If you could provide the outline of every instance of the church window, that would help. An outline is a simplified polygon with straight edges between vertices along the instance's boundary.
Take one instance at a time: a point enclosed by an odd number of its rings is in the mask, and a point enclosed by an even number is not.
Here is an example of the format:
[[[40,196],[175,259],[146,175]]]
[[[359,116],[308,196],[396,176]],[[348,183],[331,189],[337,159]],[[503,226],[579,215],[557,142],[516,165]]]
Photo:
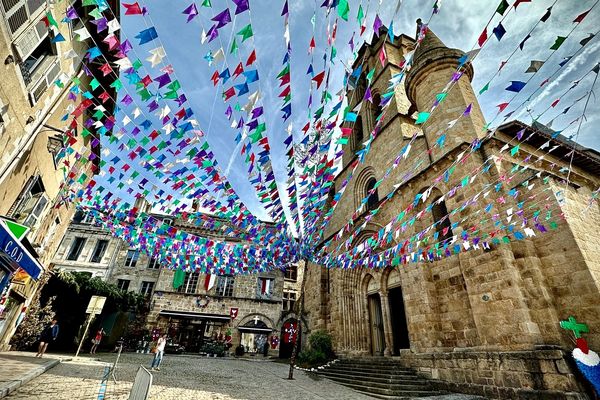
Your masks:
[[[372,210],[376,209],[379,202],[378,192],[376,188],[375,189],[376,181],[373,177],[367,181],[365,191],[365,196],[367,196],[368,194],[367,206],[367,210],[371,211]],[[370,195],[369,196],[370,191],[374,189],[375,188],[374,192]]]
[[[362,121],[362,117],[360,116],[359,115],[354,123],[353,129],[354,139],[354,151],[359,150],[362,148],[362,144],[364,140],[364,134]]]
[[[438,199],[433,200],[432,213],[435,224],[436,231],[438,234],[438,241],[443,241],[453,236],[451,228],[451,222],[448,213],[446,205],[444,201],[439,201],[439,197]]]

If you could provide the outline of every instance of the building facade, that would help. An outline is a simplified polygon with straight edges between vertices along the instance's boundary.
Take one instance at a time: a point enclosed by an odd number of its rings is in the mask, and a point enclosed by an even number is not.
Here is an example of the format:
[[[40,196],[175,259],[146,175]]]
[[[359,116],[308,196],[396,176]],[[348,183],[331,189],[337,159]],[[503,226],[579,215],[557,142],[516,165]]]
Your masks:
[[[150,308],[147,318],[147,328],[155,334],[167,332],[171,344],[181,346],[188,352],[200,352],[207,346],[219,341],[231,343],[230,351],[235,351],[235,347],[242,345],[246,353],[263,354],[267,344],[269,354],[290,357],[297,330],[296,300],[300,298],[300,286],[304,269],[302,264],[266,273],[246,275],[207,275],[196,272],[186,272],[182,280],[177,285],[177,272],[160,263],[159,259],[130,246],[122,239],[113,237],[110,232],[95,222],[91,214],[77,211],[52,261],[55,269],[89,274],[113,284],[123,290],[139,293],[148,297]],[[161,224],[217,240],[227,240],[216,229],[210,230],[163,215],[152,214],[144,201],[136,201],[136,208],[149,215]],[[239,239],[228,237],[230,241],[239,243]]]
[[[51,267],[51,261],[61,238],[68,226],[74,211],[72,206],[61,205],[61,185],[69,170],[65,161],[73,167],[76,156],[65,147],[68,139],[70,149],[84,154],[91,162],[77,169],[89,177],[96,172],[100,159],[100,149],[95,126],[88,126],[88,136],[80,134],[91,114],[86,110],[72,117],[73,104],[82,100],[82,89],[89,87],[90,77],[82,70],[82,61],[90,41],[99,39],[94,26],[89,39],[81,41],[74,40],[74,27],[69,24],[51,24],[48,15],[61,18],[67,13],[68,2],[50,2],[38,0],[1,1],[0,8],[0,57],[2,64],[0,87],[0,210],[0,216],[28,227],[28,234],[17,243],[39,264],[40,271],[32,276],[21,269],[15,270],[20,264],[4,251],[0,255],[0,320],[0,349],[6,349],[17,326],[19,317],[24,315],[37,288],[36,279]],[[78,16],[87,21],[87,11],[79,1],[74,6]],[[105,110],[110,113],[114,105],[106,103]],[[111,6],[118,11],[117,2],[111,1]],[[78,28],[93,26],[89,21]],[[108,87],[105,77],[98,81]],[[114,65],[114,71],[118,71],[118,66]]]
[[[67,271],[88,273],[92,277],[96,277],[108,282],[116,263],[120,250],[124,246],[123,241],[113,236],[108,232],[96,224],[91,215],[81,211],[76,211],[72,220],[60,243],[52,261],[55,269]]]
[[[243,346],[245,353],[277,355],[284,357],[291,355],[291,345],[297,336],[297,317],[295,303],[299,297],[300,285],[304,269],[302,265],[294,265],[285,269],[246,275],[228,275],[224,273],[223,266],[219,267],[222,271],[212,275],[191,271],[185,272],[183,276],[177,276],[183,272],[176,272],[162,265],[153,293],[150,310],[147,320],[147,327],[156,334],[167,333],[172,343],[183,346],[188,352],[201,352],[215,342],[228,343],[231,353],[239,346]],[[199,227],[175,219],[174,226],[189,233],[201,235],[210,239],[235,242],[240,239],[222,236],[218,231]]]
[[[471,83],[474,71],[468,62],[459,76],[454,75],[466,53],[446,47],[433,32],[428,31],[414,55],[403,85],[398,85],[370,151],[349,184],[328,225],[321,247],[352,219],[353,227],[365,227],[347,247],[360,250],[363,255],[379,252],[372,237],[389,237],[389,247],[404,243],[402,255],[411,257],[407,265],[389,259],[385,268],[330,269],[308,264],[306,308],[311,329],[326,329],[333,335],[336,352],[344,357],[384,356],[400,358],[404,363],[443,383],[447,388],[497,398],[564,398],[566,392],[583,392],[570,366],[566,349],[572,349],[572,340],[558,322],[572,316],[588,324],[591,332],[600,331],[600,237],[596,228],[600,222],[600,208],[588,204],[600,182],[600,155],[596,152],[576,146],[538,126],[532,127],[516,121],[501,125],[493,136],[488,135],[486,124]],[[381,112],[380,99],[408,54],[415,50],[415,39],[402,34],[391,44],[383,33],[372,44],[361,47],[358,59],[364,59],[363,72],[349,101],[354,110],[364,97],[366,71],[376,68],[371,85],[373,103],[363,102],[332,193],[341,183]],[[494,229],[496,220],[514,228],[536,225],[535,235],[515,238],[508,229],[480,242],[470,240]],[[403,160],[386,181],[376,184],[416,132],[409,159]],[[416,112],[429,112],[438,95],[454,77],[454,84],[424,125],[416,125]],[[574,155],[568,186],[563,173],[572,150]],[[388,223],[405,211],[407,223],[389,228]],[[399,182],[399,191],[374,214],[369,212],[376,209]],[[346,232],[341,240],[335,240],[323,251],[330,253],[351,235]],[[600,334],[587,336],[591,348],[600,348]],[[481,214],[489,204],[493,209],[484,228]],[[382,69],[379,58],[383,45],[388,59]],[[456,245],[476,247],[468,252],[455,251]],[[543,155],[537,149],[547,141],[549,146]],[[517,151],[506,151],[524,138]],[[445,134],[444,146],[440,146],[440,135]],[[474,142],[480,147],[475,151],[469,151]],[[509,235],[512,239],[506,242],[500,239]],[[443,175],[452,167],[454,173]]]

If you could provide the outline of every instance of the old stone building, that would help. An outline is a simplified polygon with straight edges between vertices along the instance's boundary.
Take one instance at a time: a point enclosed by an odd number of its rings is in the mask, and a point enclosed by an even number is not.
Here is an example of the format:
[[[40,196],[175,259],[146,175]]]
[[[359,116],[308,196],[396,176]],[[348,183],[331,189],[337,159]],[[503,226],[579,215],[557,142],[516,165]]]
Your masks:
[[[117,260],[117,256],[124,245],[122,240],[114,237],[111,233],[96,224],[91,214],[81,211],[77,211],[62,239],[52,261],[55,270],[89,273],[91,277],[96,277],[106,281],[111,277],[111,273]]]
[[[99,39],[94,25],[88,39],[75,41],[74,29],[92,26],[90,21],[76,26],[52,23],[48,16],[62,18],[71,4],[67,2],[51,2],[35,0],[1,1],[0,8],[0,58],[2,65],[0,84],[0,184],[0,216],[27,226],[30,230],[20,241],[3,234],[4,238],[31,261],[32,268],[12,257],[13,253],[0,252],[0,349],[6,349],[16,327],[19,316],[24,314],[37,288],[36,280],[49,268],[57,247],[71,219],[74,209],[68,206],[58,206],[61,201],[60,188],[68,169],[63,165],[66,160],[71,167],[76,163],[72,149],[83,154],[90,163],[76,168],[90,177],[96,172],[100,161],[100,152],[97,128],[93,125],[84,125],[95,111],[91,108],[77,114],[76,122],[68,123],[75,104],[79,104],[91,79],[82,69],[83,61],[89,42]],[[79,1],[72,5],[83,21],[87,21],[87,11]],[[98,77],[99,84],[108,87],[108,77]],[[107,102],[104,106],[109,113],[114,105]],[[88,126],[85,136],[81,133],[83,126]],[[106,92],[115,96],[114,90],[110,87]],[[112,8],[118,10],[115,1],[111,1]],[[113,65],[113,71],[118,71],[118,66]]]
[[[202,351],[205,345],[219,341],[231,343],[231,352],[239,345],[244,346],[246,352],[261,354],[267,344],[269,354],[285,356],[291,354],[290,331],[295,339],[293,331],[298,327],[294,305],[298,296],[304,267],[295,265],[283,270],[276,269],[265,273],[242,275],[228,275],[224,273],[224,266],[217,266],[217,272],[214,276],[191,271],[186,272],[177,280],[180,273],[165,267],[161,268],[151,302],[151,309],[147,319],[147,326],[156,334],[167,333],[172,343],[185,347],[186,351],[195,352]],[[240,243],[239,239],[222,235],[219,230],[203,228],[178,220],[168,220],[177,228],[212,239]]]
[[[394,357],[429,377],[439,380],[447,388],[501,398],[564,398],[564,393],[583,391],[571,368],[566,349],[572,349],[572,340],[558,322],[572,316],[588,324],[593,335],[587,336],[591,348],[600,348],[600,233],[600,208],[588,204],[600,182],[600,154],[576,145],[538,125],[532,127],[517,121],[502,124],[493,135],[487,135],[486,122],[471,84],[474,72],[470,63],[423,126],[415,124],[416,112],[429,112],[437,96],[452,79],[465,53],[448,47],[429,30],[414,55],[403,85],[398,85],[372,146],[334,211],[322,243],[334,237],[352,219],[354,228],[365,227],[345,251],[358,248],[363,256],[383,250],[374,247],[371,237],[390,237],[389,247],[405,243],[406,264],[389,259],[385,268],[356,267],[341,270],[308,265],[306,308],[311,329],[325,329],[333,335],[336,352],[343,357],[376,356]],[[365,72],[376,69],[371,85],[373,104],[364,101],[343,159],[343,167],[333,185],[338,190],[358,150],[374,127],[380,100],[405,57],[415,49],[415,39],[402,34],[392,43],[382,34],[369,45],[362,45],[355,68],[364,60],[361,76],[349,97],[351,110],[364,100]],[[377,183],[416,131],[417,135],[409,156],[378,187]],[[402,231],[386,230],[387,224],[406,210]],[[518,230],[540,223],[533,236],[516,236],[510,228]],[[323,251],[330,254],[351,235],[346,232],[341,240],[335,240]],[[399,192],[376,213],[372,213],[398,184]],[[570,155],[574,155],[568,186],[564,181]],[[383,45],[388,58],[382,69],[379,56]],[[419,241],[432,234],[438,239],[424,243]],[[492,237],[483,235],[507,224]],[[360,201],[376,188],[362,208]],[[522,140],[517,151],[506,151]],[[439,146],[442,133],[446,135],[443,147]],[[404,242],[419,233],[418,240]],[[548,141],[545,151],[537,150]],[[479,148],[470,152],[474,142]],[[443,175],[452,167],[454,173]]]

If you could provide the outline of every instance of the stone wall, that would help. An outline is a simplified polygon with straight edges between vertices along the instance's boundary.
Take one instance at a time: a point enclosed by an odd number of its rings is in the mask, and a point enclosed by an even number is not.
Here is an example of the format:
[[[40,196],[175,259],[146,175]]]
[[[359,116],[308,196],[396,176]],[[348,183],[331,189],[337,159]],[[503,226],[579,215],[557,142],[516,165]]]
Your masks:
[[[491,399],[529,399],[534,400],[587,399],[585,393],[587,388],[581,385],[582,378],[573,374],[574,368],[569,357],[562,350],[553,350],[520,351],[512,352],[488,352],[416,353],[407,352],[399,359],[402,365],[416,369],[420,375],[433,380],[436,387],[444,390],[484,396]]]

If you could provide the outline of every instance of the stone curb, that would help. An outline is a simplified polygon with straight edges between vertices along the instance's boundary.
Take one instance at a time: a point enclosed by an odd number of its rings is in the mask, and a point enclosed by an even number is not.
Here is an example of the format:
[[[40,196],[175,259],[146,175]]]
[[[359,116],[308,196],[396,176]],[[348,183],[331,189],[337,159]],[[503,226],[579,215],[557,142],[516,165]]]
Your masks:
[[[18,377],[14,380],[0,384],[0,399],[5,397],[19,388],[25,384],[49,370],[57,365],[63,361],[68,361],[68,359],[53,359],[48,362],[44,364],[30,370],[26,373]]]

